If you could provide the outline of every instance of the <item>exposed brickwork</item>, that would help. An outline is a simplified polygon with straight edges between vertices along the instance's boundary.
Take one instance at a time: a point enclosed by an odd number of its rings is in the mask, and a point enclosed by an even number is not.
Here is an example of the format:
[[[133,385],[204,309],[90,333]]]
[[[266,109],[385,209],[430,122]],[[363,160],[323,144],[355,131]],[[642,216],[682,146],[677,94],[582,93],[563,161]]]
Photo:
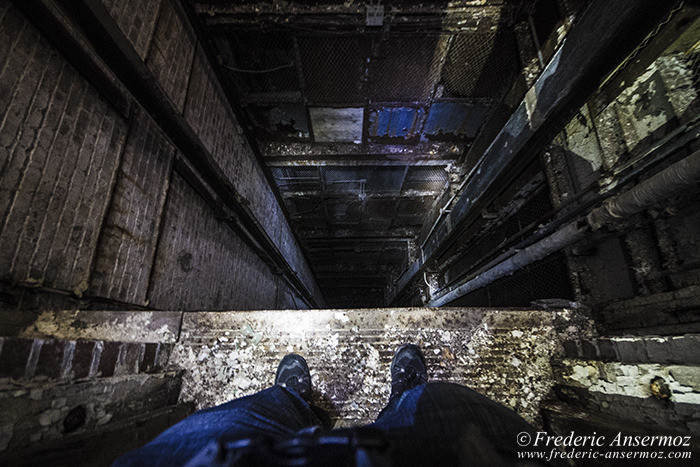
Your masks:
[[[152,371],[155,372],[160,371],[167,367],[169,363],[171,354],[173,350],[174,344],[169,344],[159,343],[157,347],[155,362],[155,365]]]
[[[151,305],[163,309],[195,309],[205,307],[209,309],[251,309],[257,307],[268,309],[274,307],[276,281],[269,269],[224,223],[216,218],[198,194],[192,190],[179,175],[174,174],[167,203],[162,235],[157,254],[150,298]]]
[[[246,142],[239,125],[233,113],[202,49],[197,48],[184,114],[190,124],[230,180],[234,181],[234,185],[250,204],[250,208],[289,263],[298,270],[299,276],[306,287],[318,297],[320,294],[310,269],[288,223],[284,219],[284,215],[250,147]]]
[[[4,160],[0,182],[0,214],[3,220],[0,229],[0,265],[6,276],[20,282],[38,283],[66,290],[84,291],[99,228],[106,209],[126,130],[124,123],[118,115],[61,57],[33,27],[25,25],[17,36],[2,35],[3,49],[9,48],[5,41],[11,41],[12,52],[2,55],[0,82],[0,143],[8,157]],[[11,8],[2,20],[3,32],[26,22]]]
[[[153,370],[155,366],[157,352],[158,350],[158,344],[153,343],[145,344],[143,354],[141,359],[139,362],[139,372],[149,372]]]
[[[161,0],[102,0],[102,2],[109,12],[116,23],[117,23],[143,60],[146,56],[153,33],[161,2]]]
[[[0,142],[10,155],[3,163],[0,179],[0,251],[1,279],[24,286],[39,285],[46,287],[35,292],[25,287],[20,294],[13,291],[3,309],[73,309],[93,306],[89,298],[104,298],[126,304],[149,306],[147,292],[168,189],[173,149],[156,125],[138,107],[129,125],[13,7],[4,5],[2,12],[0,107]],[[178,109],[181,109],[232,182],[250,202],[251,209],[310,291],[320,297],[317,285],[254,155],[201,49],[194,64],[195,36],[190,25],[173,2],[150,1],[135,7],[132,2],[104,1],[106,7],[142,58],[148,55],[147,64]],[[267,308],[275,306],[277,277],[228,230],[226,249],[234,252],[238,282],[251,285],[238,287],[236,304],[222,298],[232,291],[220,292],[217,281],[203,281],[191,306],[202,308]],[[174,271],[166,266],[158,277],[172,283],[177,277],[165,278]],[[288,306],[305,306],[296,296]],[[0,324],[16,328],[15,319]],[[193,63],[196,79],[188,80]],[[256,289],[255,283],[263,284],[263,294]],[[190,97],[185,111],[185,96],[189,89]],[[242,279],[247,274],[256,279],[252,282]],[[53,290],[58,292],[56,301],[50,299]]]
[[[172,161],[172,148],[153,121],[144,112],[139,112],[132,122],[108,216],[105,223],[91,284],[90,294],[143,305],[146,299],[147,288],[165,200]]]
[[[116,342],[105,342],[103,345],[97,370],[99,375],[103,377],[109,377],[114,375],[116,366],[120,352],[120,344]]]
[[[700,335],[694,334],[689,334],[682,336],[668,337],[656,336],[634,337],[622,337],[591,339],[571,340],[563,342],[565,355],[570,358],[577,358],[603,361],[608,362],[637,363],[665,363],[688,364],[696,365],[700,364]]]
[[[35,369],[35,376],[47,376],[55,379],[60,377],[61,373],[62,365],[64,354],[64,343],[59,341],[48,341],[42,343],[40,352]]]
[[[177,109],[182,112],[184,106],[188,80],[192,64],[196,41],[195,35],[187,19],[181,16],[179,7],[173,6],[173,0],[162,0],[161,10],[152,43],[146,63]]]
[[[138,365],[143,349],[143,344],[133,343],[126,343],[121,346],[118,360],[115,369],[115,374],[119,375],[124,374],[132,374],[138,372]]]
[[[698,290],[694,289],[699,281],[697,236],[700,214],[697,189],[670,198],[663,207],[623,219],[612,228],[614,234],[597,233],[569,250],[569,267],[579,300],[599,312],[606,333],[662,335],[670,334],[697,333],[700,329],[700,315],[697,304]],[[558,204],[568,197],[593,187],[605,177],[611,177],[611,187],[619,175],[630,169],[630,161],[665,156],[656,171],[697,149],[697,141],[688,143],[695,131],[679,127],[698,115],[698,85],[693,70],[696,65],[691,50],[679,42],[662,53],[659,44],[640,53],[647,68],[629,69],[625,78],[593,96],[553,141],[544,158],[552,192]],[[623,344],[617,350],[629,361],[646,359],[635,346]],[[601,357],[610,358],[612,348],[598,349]],[[668,26],[669,31],[680,26],[683,13],[678,13],[676,26]],[[586,358],[594,356],[596,349],[584,348]],[[663,136],[676,132],[672,139],[664,141]]]
[[[700,405],[700,387],[697,383],[700,373],[700,366],[670,365],[654,363],[604,363],[596,360],[578,359],[571,360],[565,359],[558,367],[554,374],[558,384],[555,390],[558,396],[567,403],[583,408],[586,412],[601,413],[651,425],[693,434],[700,434],[700,421],[698,409]],[[656,379],[661,379],[667,390],[665,394],[654,393],[650,384]]]
[[[25,375],[25,370],[28,358],[29,358],[32,346],[32,341],[19,339],[4,338],[0,356],[0,377],[20,378]]]
[[[77,380],[89,377],[110,377],[116,375],[143,373],[151,373],[163,370],[167,365],[173,344],[100,341],[76,341],[57,339],[30,339],[6,337],[0,339],[0,378],[11,378],[15,380],[38,378]]]
[[[228,105],[224,93],[213,72],[202,48],[197,47],[184,111],[184,115],[190,125],[197,134],[205,147],[212,155],[227,177],[231,180],[242,180],[235,186],[245,195],[242,187],[252,181],[243,182],[244,179],[253,175],[253,162],[250,157],[241,157],[247,155],[239,148],[244,143],[242,131]]]
[[[76,379],[84,378],[89,375],[93,360],[93,349],[96,347],[94,342],[77,341],[76,343],[73,355],[71,370],[72,370],[72,376]]]

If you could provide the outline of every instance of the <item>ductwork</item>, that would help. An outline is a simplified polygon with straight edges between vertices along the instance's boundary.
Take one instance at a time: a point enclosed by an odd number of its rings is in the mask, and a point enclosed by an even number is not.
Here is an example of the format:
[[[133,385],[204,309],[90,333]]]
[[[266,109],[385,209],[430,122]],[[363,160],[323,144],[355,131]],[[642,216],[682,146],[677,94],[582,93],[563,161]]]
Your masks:
[[[643,210],[650,205],[660,201],[697,183],[700,176],[700,150],[694,153],[627,191],[604,202],[602,206],[591,211],[587,217],[588,222],[592,228],[598,229],[609,223],[635,214]]]
[[[536,243],[523,249],[481,274],[431,300],[427,305],[431,307],[439,307],[451,302],[460,297],[485,286],[506,275],[510,275],[519,270],[586,237],[591,231],[596,230],[640,212],[651,206],[698,184],[700,180],[700,150],[690,155],[623,193],[610,198],[599,207],[592,210],[586,217],[570,223]]]

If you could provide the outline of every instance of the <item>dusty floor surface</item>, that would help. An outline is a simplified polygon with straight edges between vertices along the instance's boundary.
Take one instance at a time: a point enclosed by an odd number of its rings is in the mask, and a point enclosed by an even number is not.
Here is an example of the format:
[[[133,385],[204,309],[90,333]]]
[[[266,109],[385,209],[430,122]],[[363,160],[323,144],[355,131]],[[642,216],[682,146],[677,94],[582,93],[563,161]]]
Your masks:
[[[303,354],[310,366],[317,404],[330,412],[336,427],[360,424],[372,421],[388,400],[390,389],[389,367],[394,351],[404,342],[414,342],[421,346],[427,357],[430,380],[451,381],[466,385],[512,408],[529,421],[539,424],[539,406],[554,384],[549,358],[560,352],[560,341],[568,336],[580,335],[589,323],[576,312],[567,310],[552,311],[412,308],[397,309],[227,312],[184,313],[181,336],[170,358],[171,366],[186,369],[181,401],[196,401],[198,408],[204,408],[264,389],[273,383],[276,366],[284,355],[291,352]]]

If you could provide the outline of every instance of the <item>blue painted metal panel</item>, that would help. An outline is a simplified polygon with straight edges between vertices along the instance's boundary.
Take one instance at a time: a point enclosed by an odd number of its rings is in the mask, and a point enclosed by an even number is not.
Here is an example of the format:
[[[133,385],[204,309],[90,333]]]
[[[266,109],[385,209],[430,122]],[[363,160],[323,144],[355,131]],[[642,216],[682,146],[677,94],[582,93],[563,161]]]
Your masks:
[[[419,110],[411,107],[400,107],[396,108],[384,108],[372,110],[370,114],[370,123],[369,134],[371,138],[403,138],[408,139],[414,135],[414,128],[419,116]]]
[[[436,138],[445,137],[457,137],[473,139],[486,118],[489,109],[485,104],[468,102],[439,102],[432,105],[423,131],[426,135]]]

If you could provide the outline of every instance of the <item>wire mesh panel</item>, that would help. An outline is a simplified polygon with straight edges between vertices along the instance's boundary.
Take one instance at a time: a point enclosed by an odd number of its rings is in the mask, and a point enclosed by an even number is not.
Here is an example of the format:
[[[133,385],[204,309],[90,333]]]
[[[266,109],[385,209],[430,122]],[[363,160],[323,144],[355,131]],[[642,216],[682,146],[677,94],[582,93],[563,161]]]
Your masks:
[[[520,223],[520,229],[524,229],[534,222],[541,218],[553,209],[549,195],[548,190],[543,189],[530,199],[517,214],[519,225]]]
[[[397,212],[395,220],[395,225],[409,227],[421,225],[424,217],[428,211],[432,208],[435,198],[425,196],[427,197],[422,197],[406,199],[401,199],[398,204]]]
[[[526,233],[531,231],[534,223],[553,209],[549,196],[549,192],[543,185],[542,188],[534,192],[528,200],[516,211],[500,220],[495,220],[500,224],[492,226],[471,238],[460,258],[453,263],[447,270],[446,276],[455,280],[474,270],[477,265],[481,264],[495,256],[509,247]]]
[[[510,276],[503,277],[488,286],[476,290],[450,303],[450,306],[487,306],[524,307],[528,306],[534,301],[544,299],[559,299],[572,300],[574,296],[568,276],[565,257],[559,253],[550,256],[519,271]]]
[[[464,296],[459,298],[450,304],[450,306],[469,307],[486,307],[490,306],[488,293],[488,289],[489,288],[485,287],[474,291]]]
[[[373,100],[382,102],[402,102],[425,101],[429,99],[435,84],[431,78],[431,69],[439,37],[438,35],[394,35],[380,42],[376,48],[377,52],[370,58],[370,80],[371,96]]]
[[[489,286],[490,306],[527,306],[535,300],[555,298],[573,300],[573,294],[569,280],[565,260],[563,254],[554,254],[539,262],[531,265],[511,276],[502,278]]]
[[[280,191],[314,191],[321,190],[321,183],[318,168],[314,167],[276,167],[271,169],[273,176]]]
[[[431,191],[437,193],[444,189],[448,180],[448,173],[443,166],[413,166],[408,169],[402,189],[403,192],[412,190],[419,191]]]
[[[405,171],[405,167],[399,166],[375,167],[360,167],[330,166],[322,168],[324,179],[325,189],[327,192],[363,194],[364,193],[398,193],[401,187]]]
[[[368,52],[368,38],[359,35],[347,36],[300,36],[298,39],[306,91],[306,97],[311,104],[350,104],[363,102],[363,86],[364,66]]]
[[[229,52],[224,58],[223,68],[235,77],[233,81],[239,88],[239,94],[244,95],[255,93],[275,93],[301,90],[295,60],[292,35],[287,32],[269,32],[247,31],[238,33],[231,33],[226,36],[227,40],[225,44],[219,43],[220,47],[225,46],[229,48]]]
[[[459,33],[453,40],[442,73],[442,83],[445,88],[445,97],[492,97],[500,95],[504,87],[510,83],[519,66],[514,35],[511,29],[499,28],[497,32],[487,32]]]

